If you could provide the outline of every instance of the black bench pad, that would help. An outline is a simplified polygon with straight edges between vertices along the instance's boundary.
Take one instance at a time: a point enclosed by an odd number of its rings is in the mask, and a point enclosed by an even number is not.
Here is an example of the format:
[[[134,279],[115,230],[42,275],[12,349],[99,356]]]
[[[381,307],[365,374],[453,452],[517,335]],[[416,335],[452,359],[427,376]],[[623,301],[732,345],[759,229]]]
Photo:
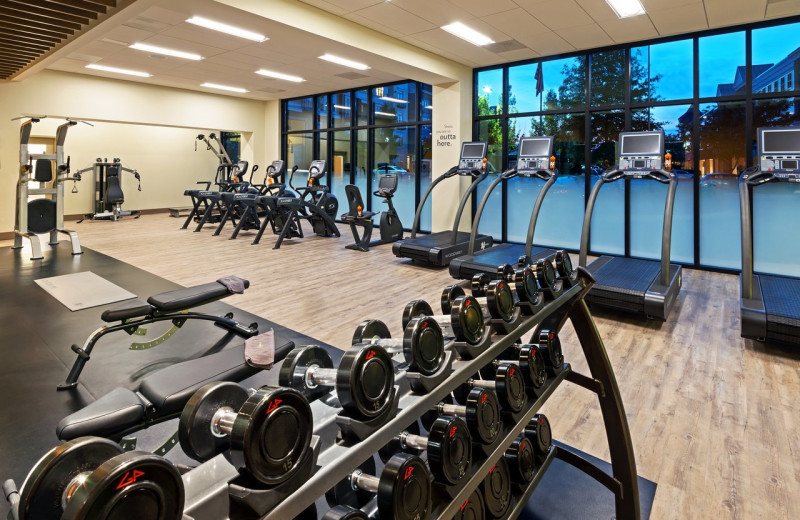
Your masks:
[[[147,302],[161,312],[172,312],[186,309],[213,302],[229,295],[230,293],[226,287],[218,282],[209,283],[162,293],[154,295],[148,298]],[[249,281],[244,280],[245,288],[249,287]]]
[[[64,440],[69,440],[88,435],[113,437],[133,425],[143,423],[146,408],[145,404],[134,391],[118,387],[80,410],[62,419],[57,425],[56,432],[59,439]]]
[[[182,362],[163,369],[154,373],[142,380],[139,389],[140,393],[155,406],[158,415],[167,415],[180,413],[186,403],[196,390],[207,383],[215,381],[240,381],[260,371],[245,363],[244,344],[236,346],[218,353]]]
[[[153,313],[155,309],[152,305],[138,298],[127,301],[121,305],[103,312],[100,318],[106,322],[114,322],[137,317],[147,316]]]

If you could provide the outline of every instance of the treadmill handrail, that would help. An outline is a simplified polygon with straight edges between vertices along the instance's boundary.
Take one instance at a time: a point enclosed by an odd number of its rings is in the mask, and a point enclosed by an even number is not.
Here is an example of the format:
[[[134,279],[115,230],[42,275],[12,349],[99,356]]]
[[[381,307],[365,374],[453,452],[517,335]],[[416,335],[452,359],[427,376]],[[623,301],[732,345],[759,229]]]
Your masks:
[[[663,170],[653,170],[641,177],[663,183],[669,182],[662,225],[662,231],[660,283],[665,286],[669,286],[670,277],[669,273],[672,221],[675,195],[677,187],[678,177],[674,172]],[[579,255],[579,265],[585,269],[588,252],[591,220],[596,200],[602,185],[622,179],[626,177],[623,170],[615,169],[603,173],[591,192],[584,216]]]
[[[458,171],[458,167],[454,166],[446,172],[434,180],[429,186],[422,197],[415,213],[415,216],[411,231],[410,239],[414,239],[419,228],[422,211],[427,200],[436,185],[442,181],[455,175]]]
[[[527,233],[525,247],[525,253],[526,259],[531,258],[532,254],[533,240],[539,213],[545,196],[558,177],[558,171],[544,170],[543,171],[551,174],[539,192],[532,211]]]
[[[453,226],[451,244],[456,244],[458,235],[458,228],[466,205],[471,195],[477,190],[477,186],[489,175],[488,171],[481,172],[478,170],[471,170],[470,175],[475,179],[462,196],[458,207]]]
[[[478,206],[471,230],[467,255],[474,255],[476,238],[480,221],[484,208],[496,186],[505,180],[511,179],[517,175],[517,171],[516,168],[510,168],[499,175],[490,185],[481,200]]]
[[[751,196],[753,187],[767,183],[775,179],[772,173],[763,171],[756,166],[745,170],[738,180],[738,187],[740,203],[742,261],[742,299],[753,299],[754,275],[753,229],[752,222],[752,201]]]

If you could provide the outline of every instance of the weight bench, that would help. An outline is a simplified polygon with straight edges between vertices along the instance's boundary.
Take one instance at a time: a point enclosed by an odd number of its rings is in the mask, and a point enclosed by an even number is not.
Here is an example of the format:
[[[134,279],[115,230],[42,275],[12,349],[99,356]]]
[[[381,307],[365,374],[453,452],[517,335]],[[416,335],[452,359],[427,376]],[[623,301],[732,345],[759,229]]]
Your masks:
[[[83,347],[73,344],[71,348],[77,357],[64,383],[58,386],[59,391],[76,388],[79,376],[90,357],[92,350],[99,339],[108,334],[119,331],[132,335],[143,325],[164,321],[171,321],[174,326],[158,338],[147,343],[131,344],[131,350],[145,350],[164,342],[189,320],[197,320],[210,321],[225,331],[225,335],[211,347],[210,351],[219,351],[236,336],[247,339],[258,334],[258,328],[256,323],[245,325],[233,319],[233,313],[220,316],[188,311],[188,309],[211,303],[226,297],[235,292],[242,292],[249,287],[249,281],[233,276],[227,276],[214,282],[157,294],[150,297],[145,301],[138,298],[126,302],[121,305],[103,312],[101,318],[104,322],[117,324],[100,327],[89,336]]]
[[[363,211],[365,206],[359,188],[354,185],[350,184],[345,186],[345,191],[349,206],[349,211],[341,215],[341,220],[349,224],[351,230],[354,237],[355,243],[344,246],[349,249],[368,252],[374,224],[372,219],[376,212]],[[357,227],[364,228],[363,236],[359,236]]]
[[[179,416],[190,397],[201,387],[209,382],[222,381],[240,382],[262,370],[247,363],[244,344],[217,353],[175,364],[160,370],[142,379],[136,391],[118,387],[76,412],[62,419],[57,425],[56,432],[58,438],[65,441],[84,436],[100,436],[119,441],[123,436]],[[286,341],[275,347],[275,362],[282,360],[294,347],[293,341]]]

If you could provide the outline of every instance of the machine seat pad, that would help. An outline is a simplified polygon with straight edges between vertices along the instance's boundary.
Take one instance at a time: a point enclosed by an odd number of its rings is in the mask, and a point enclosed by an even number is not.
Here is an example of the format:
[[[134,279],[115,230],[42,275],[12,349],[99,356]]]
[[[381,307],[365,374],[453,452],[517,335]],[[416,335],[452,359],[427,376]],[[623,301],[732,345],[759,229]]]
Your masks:
[[[357,223],[361,221],[371,220],[378,212],[362,211],[362,216],[352,215],[348,212],[342,214],[340,218],[344,222],[352,222]]]
[[[161,312],[172,312],[186,309],[213,302],[232,294],[225,286],[218,282],[212,282],[195,286],[162,293],[154,295],[148,298],[147,302]],[[249,287],[249,281],[243,280],[245,289]]]
[[[153,313],[155,309],[152,305],[138,298],[126,301],[121,305],[105,311],[101,314],[101,319],[106,322],[115,322],[134,318],[147,316]]]
[[[144,397],[154,405],[158,415],[168,415],[174,413],[179,413],[196,390],[207,383],[217,381],[241,381],[258,372],[258,369],[249,366],[245,360],[244,343],[235,347],[213,354],[175,364],[158,371],[143,379],[140,385],[139,390]]]
[[[121,387],[118,387],[91,403],[82,409],[66,417],[59,422],[56,429],[58,438],[65,441],[84,436],[106,436],[111,437],[128,429],[144,422],[146,405],[135,392]]]

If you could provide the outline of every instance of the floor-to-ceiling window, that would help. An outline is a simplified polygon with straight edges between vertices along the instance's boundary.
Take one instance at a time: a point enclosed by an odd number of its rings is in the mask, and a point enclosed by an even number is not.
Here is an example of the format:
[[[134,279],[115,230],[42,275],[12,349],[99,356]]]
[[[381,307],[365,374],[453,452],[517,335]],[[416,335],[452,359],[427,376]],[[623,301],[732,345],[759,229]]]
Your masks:
[[[432,86],[423,83],[404,81],[283,101],[282,150],[289,170],[297,164],[298,169],[292,182],[296,187],[306,182],[308,166],[313,159],[326,159],[329,173],[324,180],[339,200],[342,214],[346,209],[345,185],[352,184],[359,186],[367,210],[381,211],[386,208],[382,198],[371,195],[377,188],[380,175],[386,173],[397,174],[399,183],[393,202],[404,225],[408,230],[412,225],[420,193],[430,184],[432,93]],[[420,228],[426,231],[431,229],[431,211],[428,203],[422,216]]]
[[[545,246],[578,249],[586,197],[604,170],[616,164],[619,132],[662,129],[679,179],[674,209],[671,250],[672,261],[689,265],[737,270],[741,264],[738,178],[754,160],[756,131],[759,126],[800,125],[797,77],[800,72],[800,24],[797,18],[593,50],[501,66],[475,69],[473,138],[490,142],[490,160],[498,171],[515,164],[518,138],[534,134],[555,136],[555,151],[559,179],[545,199],[533,242]],[[621,254],[644,258],[658,258],[666,185],[642,180],[624,180],[605,185],[598,198],[592,220],[590,252]],[[800,226],[789,225],[800,220],[800,189],[779,183],[754,190],[754,242],[756,271],[800,275]],[[480,228],[506,241],[524,242],[530,213],[542,182],[535,179],[515,179],[491,198]]]

